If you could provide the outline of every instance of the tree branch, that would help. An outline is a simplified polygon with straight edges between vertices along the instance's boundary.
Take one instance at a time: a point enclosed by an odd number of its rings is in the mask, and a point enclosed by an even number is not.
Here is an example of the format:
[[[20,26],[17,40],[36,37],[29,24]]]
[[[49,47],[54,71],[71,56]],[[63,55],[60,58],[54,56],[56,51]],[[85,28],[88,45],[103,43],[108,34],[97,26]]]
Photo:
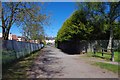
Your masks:
[[[118,16],[113,17],[112,22],[116,20],[114,19],[118,19],[116,18],[120,17],[120,14],[116,15]]]
[[[6,23],[7,19],[11,16],[7,16],[5,20]]]
[[[3,7],[2,9],[2,27],[6,28],[4,17]]]

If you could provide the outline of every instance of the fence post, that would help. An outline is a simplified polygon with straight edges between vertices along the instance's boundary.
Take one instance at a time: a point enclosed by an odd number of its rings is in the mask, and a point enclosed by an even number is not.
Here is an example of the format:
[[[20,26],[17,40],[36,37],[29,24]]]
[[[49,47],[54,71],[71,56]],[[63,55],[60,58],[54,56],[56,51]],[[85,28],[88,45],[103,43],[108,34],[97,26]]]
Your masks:
[[[111,49],[111,61],[114,61],[114,49]]]
[[[102,48],[102,58],[103,56],[104,48],[103,50]]]
[[[96,53],[96,48],[94,46],[94,56]]]

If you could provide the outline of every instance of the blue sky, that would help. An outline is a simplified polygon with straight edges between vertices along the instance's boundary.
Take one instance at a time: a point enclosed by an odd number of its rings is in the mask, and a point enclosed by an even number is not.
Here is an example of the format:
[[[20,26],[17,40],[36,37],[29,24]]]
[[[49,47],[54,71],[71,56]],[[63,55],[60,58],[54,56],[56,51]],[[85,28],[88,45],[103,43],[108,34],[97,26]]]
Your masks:
[[[62,26],[62,25],[66,19],[70,17],[71,14],[75,11],[76,7],[76,3],[74,2],[45,2],[43,6],[43,12],[46,12],[44,13],[49,14],[49,12],[51,16],[50,21],[50,25],[46,26],[44,26],[45,34],[48,36],[54,36],[55,37],[56,36],[58,31]],[[13,25],[10,32],[13,34],[17,34],[15,35],[21,36],[20,29],[21,28],[15,27],[17,26]],[[0,32],[3,32],[1,30],[0,28]]]
[[[51,22],[50,26],[48,26],[44,27],[45,33],[49,36],[56,36],[58,31],[62,26],[62,25],[66,19],[70,17],[70,15],[74,12],[76,7],[76,3],[70,2],[65,2],[67,3],[63,2],[56,2],[58,3],[54,2],[50,2],[52,3],[46,3],[46,12],[50,13],[51,15],[51,20],[50,24]]]

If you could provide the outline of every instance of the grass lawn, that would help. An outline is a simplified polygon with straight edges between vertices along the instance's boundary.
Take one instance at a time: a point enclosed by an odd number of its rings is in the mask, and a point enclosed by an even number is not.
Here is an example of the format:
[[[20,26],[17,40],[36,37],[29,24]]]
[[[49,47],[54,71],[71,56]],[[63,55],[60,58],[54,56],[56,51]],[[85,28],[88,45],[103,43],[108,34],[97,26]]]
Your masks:
[[[23,58],[9,66],[9,67],[2,70],[2,76],[3,80],[5,78],[26,78],[27,77],[26,74],[27,70],[29,70],[33,63],[33,62],[36,58],[41,52],[42,51],[38,51],[38,52],[31,53],[30,55],[24,58]]]
[[[112,55],[105,54],[104,53],[102,57],[102,53],[97,52],[95,55],[93,52],[89,52],[88,55],[90,57],[94,56],[95,57],[102,58],[108,60],[110,60],[111,56]],[[115,62],[120,62],[120,59],[118,57],[120,56],[120,52],[114,52],[114,56]]]
[[[97,63],[92,64],[100,67],[103,69],[106,69],[115,73],[118,73],[118,70],[120,73],[120,69],[118,69],[118,65],[109,64],[109,63],[95,62]],[[119,67],[120,67],[120,66],[119,65]]]

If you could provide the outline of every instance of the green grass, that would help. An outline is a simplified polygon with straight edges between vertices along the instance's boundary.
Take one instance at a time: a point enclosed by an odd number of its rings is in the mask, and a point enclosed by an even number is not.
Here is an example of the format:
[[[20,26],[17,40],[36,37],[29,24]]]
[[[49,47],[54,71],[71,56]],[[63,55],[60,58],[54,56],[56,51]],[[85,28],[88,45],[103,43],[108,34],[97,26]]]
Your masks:
[[[102,57],[102,53],[98,52],[95,54],[93,52],[89,52],[87,55],[87,56],[92,57],[92,56],[95,57],[102,58],[108,60],[112,59],[111,58],[111,55],[105,54],[104,53]],[[120,52],[114,52],[114,56],[115,62],[120,62],[120,59],[118,57],[120,56]]]
[[[97,62],[92,65],[95,65],[101,67],[102,69],[106,69],[115,73],[118,73],[118,69],[120,71],[118,68],[118,65],[111,64],[107,63]],[[120,66],[119,65],[119,67],[120,67]]]
[[[27,77],[26,73],[28,69],[29,70],[33,63],[33,62],[39,54],[40,53],[42,52],[39,51],[37,52],[31,53],[31,54],[24,58],[23,58],[9,66],[9,67],[3,69],[2,72],[2,77],[3,79],[8,78],[26,78]]]

